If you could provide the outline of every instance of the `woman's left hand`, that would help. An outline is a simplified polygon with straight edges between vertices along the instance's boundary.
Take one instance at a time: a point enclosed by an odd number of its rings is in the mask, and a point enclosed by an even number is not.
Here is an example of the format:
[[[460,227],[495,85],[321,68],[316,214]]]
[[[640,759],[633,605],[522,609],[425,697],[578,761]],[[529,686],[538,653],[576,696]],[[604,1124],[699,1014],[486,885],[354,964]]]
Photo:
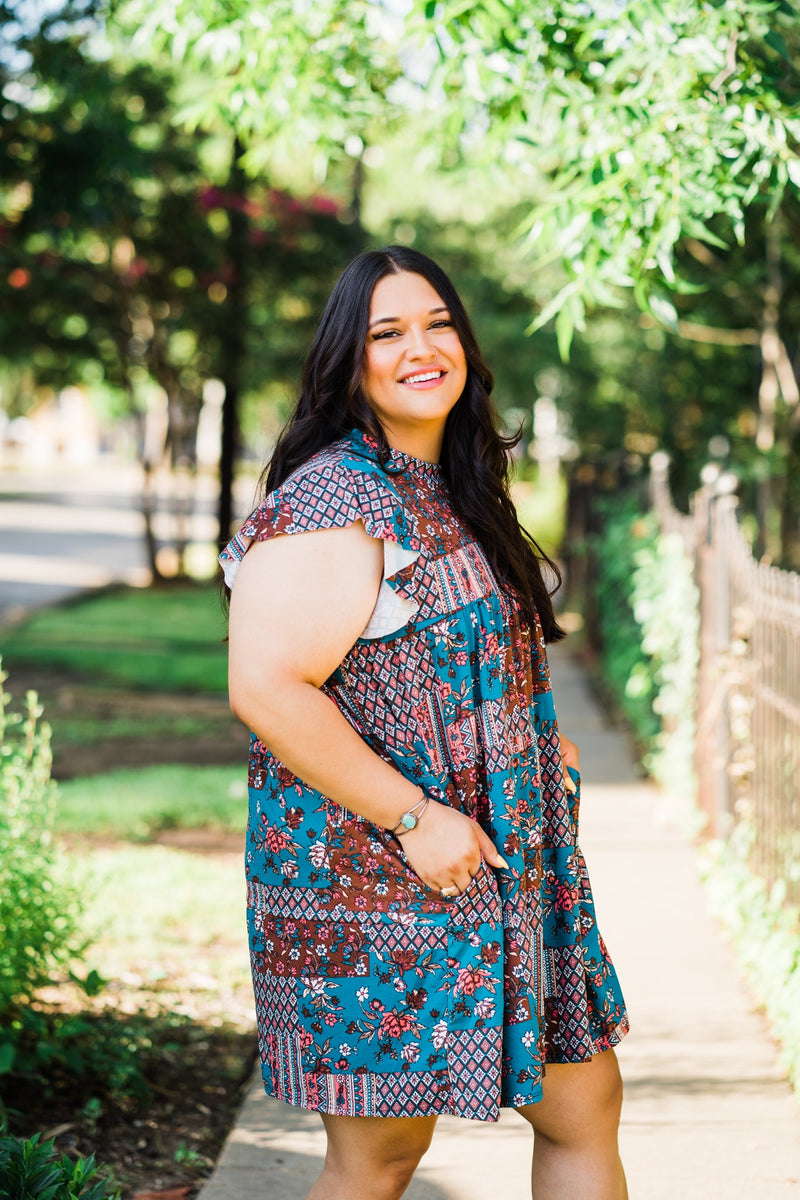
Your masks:
[[[577,789],[574,781],[569,774],[566,768],[572,768],[577,771],[579,770],[579,749],[577,745],[560,733],[560,740],[562,761],[564,769],[564,783],[567,791],[574,793]]]

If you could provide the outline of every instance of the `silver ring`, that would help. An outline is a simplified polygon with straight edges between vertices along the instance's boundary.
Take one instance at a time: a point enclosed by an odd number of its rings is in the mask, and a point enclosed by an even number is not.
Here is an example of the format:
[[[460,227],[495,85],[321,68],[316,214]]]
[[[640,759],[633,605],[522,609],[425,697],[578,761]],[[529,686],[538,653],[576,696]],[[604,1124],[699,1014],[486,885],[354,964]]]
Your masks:
[[[454,885],[446,887],[440,890],[440,896],[447,898],[460,894],[458,887]]]

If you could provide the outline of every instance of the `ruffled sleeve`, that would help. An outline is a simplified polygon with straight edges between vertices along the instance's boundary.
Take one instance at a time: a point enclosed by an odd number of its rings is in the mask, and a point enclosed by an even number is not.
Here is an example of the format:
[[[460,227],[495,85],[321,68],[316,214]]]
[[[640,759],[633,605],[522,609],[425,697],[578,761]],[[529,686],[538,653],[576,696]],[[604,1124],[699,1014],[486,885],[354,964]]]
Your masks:
[[[317,456],[298,470],[255,509],[218,557],[227,586],[233,588],[240,564],[251,545],[281,535],[289,535],[325,529],[345,528],[361,520],[369,536],[382,540],[384,552],[383,577],[373,612],[361,637],[368,638],[384,637],[406,626],[420,608],[417,602],[406,593],[396,576],[417,561],[421,546],[408,525],[399,501],[385,476],[352,468],[339,461],[322,460]]]

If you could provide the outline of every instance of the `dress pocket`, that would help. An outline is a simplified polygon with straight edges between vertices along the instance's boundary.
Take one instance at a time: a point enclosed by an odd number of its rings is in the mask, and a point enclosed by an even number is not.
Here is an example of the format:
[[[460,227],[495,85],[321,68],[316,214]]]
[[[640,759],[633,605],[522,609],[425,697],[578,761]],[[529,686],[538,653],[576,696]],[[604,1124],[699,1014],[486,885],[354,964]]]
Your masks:
[[[579,821],[581,786],[581,778],[580,771],[573,767],[566,767],[566,771],[576,785],[574,793],[566,790],[573,846],[577,848],[579,837]]]

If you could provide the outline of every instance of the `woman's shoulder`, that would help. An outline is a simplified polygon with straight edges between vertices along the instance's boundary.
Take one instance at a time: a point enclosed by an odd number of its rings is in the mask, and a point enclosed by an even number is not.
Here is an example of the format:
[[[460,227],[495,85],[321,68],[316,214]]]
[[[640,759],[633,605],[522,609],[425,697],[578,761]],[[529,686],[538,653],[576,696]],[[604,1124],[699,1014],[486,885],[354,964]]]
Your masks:
[[[374,476],[376,464],[359,454],[351,436],[345,436],[323,447],[294,469],[273,492],[264,497],[266,502],[276,495],[286,495],[308,486],[309,481],[313,481],[316,486],[325,491],[335,490],[342,483],[352,486],[358,486],[361,476]]]
[[[254,509],[219,558],[230,586],[239,562],[251,544],[278,536],[326,529],[345,528],[360,520],[371,537],[402,543],[408,532],[408,524],[390,480],[375,462],[358,452],[358,444],[345,437],[321,449],[299,466]]]
[[[310,520],[325,515],[341,518],[341,523],[345,524],[366,516],[372,519],[394,513],[398,504],[397,491],[392,487],[391,479],[374,458],[362,452],[362,441],[351,434],[319,450],[297,468],[272,492],[264,500],[259,508],[269,510],[290,508],[298,518],[305,514]]]

